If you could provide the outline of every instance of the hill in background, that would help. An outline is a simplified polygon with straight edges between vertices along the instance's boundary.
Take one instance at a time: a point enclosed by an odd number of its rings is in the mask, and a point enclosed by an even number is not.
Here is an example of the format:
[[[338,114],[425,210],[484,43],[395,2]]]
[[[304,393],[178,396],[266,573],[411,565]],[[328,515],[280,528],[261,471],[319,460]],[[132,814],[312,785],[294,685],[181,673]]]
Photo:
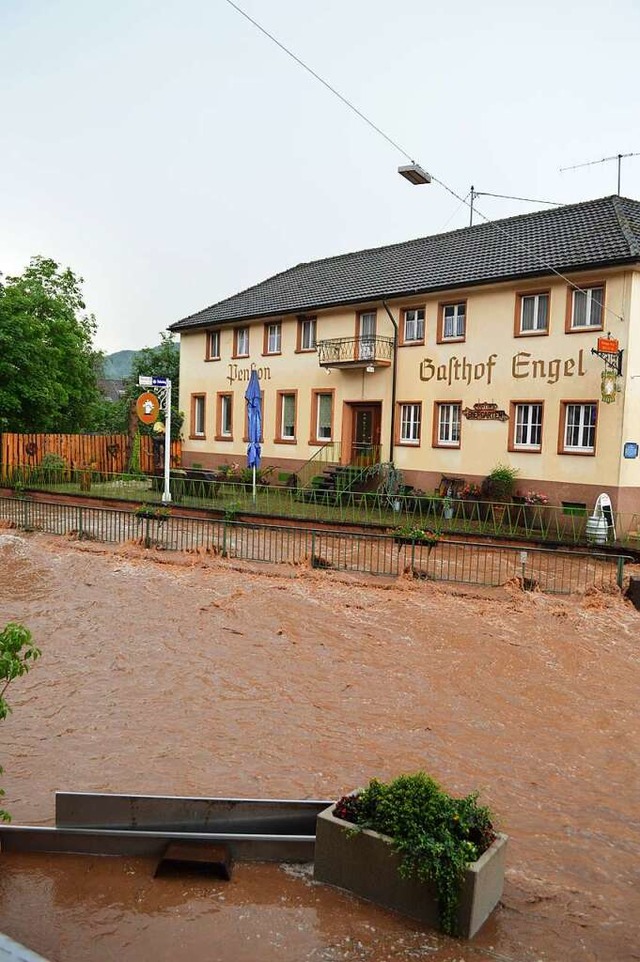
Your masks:
[[[131,375],[133,360],[138,351],[130,350],[122,350],[111,354],[105,355],[102,375],[104,380],[123,380]],[[174,346],[176,351],[179,351],[179,344],[175,342]]]
[[[133,358],[137,352],[132,350],[123,350],[104,356],[103,376],[105,380],[121,380],[131,375]]]

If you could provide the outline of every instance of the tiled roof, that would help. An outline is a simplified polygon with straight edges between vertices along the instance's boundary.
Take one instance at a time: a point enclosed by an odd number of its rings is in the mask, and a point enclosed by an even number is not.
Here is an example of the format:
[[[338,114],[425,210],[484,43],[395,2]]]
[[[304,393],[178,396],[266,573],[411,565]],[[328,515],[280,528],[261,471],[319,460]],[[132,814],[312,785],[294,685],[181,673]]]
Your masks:
[[[333,306],[430,292],[523,277],[549,274],[552,268],[562,272],[618,264],[640,259],[640,202],[616,196],[599,199],[490,222],[458,230],[383,247],[350,253],[298,265],[171,325],[171,330],[181,331],[254,318],[312,311]]]

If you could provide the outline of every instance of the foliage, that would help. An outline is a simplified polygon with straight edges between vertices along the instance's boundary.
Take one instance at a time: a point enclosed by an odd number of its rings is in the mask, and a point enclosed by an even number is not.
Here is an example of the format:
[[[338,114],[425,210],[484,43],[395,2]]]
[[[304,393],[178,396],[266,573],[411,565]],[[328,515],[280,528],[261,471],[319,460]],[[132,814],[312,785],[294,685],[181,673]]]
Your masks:
[[[65,433],[91,429],[101,402],[97,381],[102,356],[92,347],[96,326],[94,316],[86,314],[81,292],[82,281],[69,268],[63,269],[53,260],[36,256],[21,276],[7,277],[0,285],[0,430],[28,433],[58,432]]]
[[[477,805],[477,792],[462,798],[455,798],[444,792],[434,780],[422,771],[411,775],[402,775],[386,784],[374,779],[358,795],[345,797],[337,803],[336,816],[352,822],[360,829],[370,829],[391,837],[394,849],[402,856],[400,874],[404,877],[411,877],[434,882],[437,890],[441,929],[450,934],[455,934],[456,918],[461,883],[466,867],[479,858],[495,839],[491,813],[486,807]]]
[[[64,473],[67,469],[67,463],[63,456],[53,452],[48,452],[42,458],[38,467],[37,472],[38,476],[46,483],[53,484],[61,483],[64,478]]]
[[[0,633],[0,720],[5,720],[11,710],[5,696],[8,687],[15,679],[28,673],[33,663],[42,654],[33,642],[31,632],[21,624],[10,621]],[[10,815],[0,808],[0,821],[10,821]],[[4,791],[0,788],[0,797],[4,796]],[[3,772],[0,766],[0,774]]]
[[[482,494],[485,498],[499,502],[511,501],[518,474],[518,469],[506,464],[498,463],[494,469],[487,475],[482,484]]]
[[[253,484],[253,469],[242,466],[236,462],[227,464],[223,464],[218,467],[215,473],[217,479],[232,483],[239,483],[247,486]],[[275,466],[269,466],[256,469],[256,486],[265,486],[269,484],[271,476],[276,469]]]
[[[363,469],[363,478],[378,477],[379,479],[377,491],[391,502],[392,502],[405,493],[406,487],[402,471],[398,469],[390,462],[383,462],[371,465]]]
[[[460,498],[465,499],[479,498],[482,492],[480,486],[476,484],[471,483],[466,485],[460,490],[459,495]]]
[[[525,505],[539,505],[543,506],[549,504],[549,498],[542,493],[532,490],[520,495]]]
[[[154,519],[160,521],[165,521],[171,516],[171,511],[169,507],[161,506],[145,503],[138,506],[134,512],[137,520],[146,519]]]
[[[172,334],[161,333],[161,342],[158,346],[144,348],[133,355],[130,375],[124,381],[124,395],[116,402],[105,402],[103,430],[115,433],[128,431],[130,409],[143,390],[138,383],[139,376],[151,376],[170,378],[172,384],[171,435],[173,440],[179,439],[185,415],[179,411],[179,349]],[[153,426],[139,423],[139,431],[143,434],[153,434]],[[159,420],[164,423],[164,413],[161,412]]]
[[[439,535],[433,530],[423,528],[413,525],[408,524],[394,529],[394,537],[397,539],[410,540],[433,546],[439,542]]]
[[[239,502],[231,501],[224,506],[223,513],[223,521],[232,522],[235,520],[241,509]]]

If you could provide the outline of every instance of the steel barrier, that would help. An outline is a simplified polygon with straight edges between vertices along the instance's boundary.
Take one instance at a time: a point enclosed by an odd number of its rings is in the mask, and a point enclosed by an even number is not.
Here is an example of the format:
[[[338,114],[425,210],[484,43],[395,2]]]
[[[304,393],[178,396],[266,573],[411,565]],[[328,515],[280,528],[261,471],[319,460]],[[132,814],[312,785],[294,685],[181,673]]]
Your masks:
[[[305,527],[239,522],[222,518],[208,519],[187,517],[171,514],[167,517],[142,516],[136,512],[85,505],[65,504],[0,497],[0,521],[26,531],[39,531],[108,543],[136,542],[150,548],[178,551],[208,551],[231,559],[278,564],[308,564],[313,567],[396,578],[403,573],[418,579],[495,586],[515,581],[525,589],[562,593],[622,585],[625,555],[600,552],[558,550],[527,545],[505,545],[458,540],[442,537],[433,546],[384,534],[324,530]]]

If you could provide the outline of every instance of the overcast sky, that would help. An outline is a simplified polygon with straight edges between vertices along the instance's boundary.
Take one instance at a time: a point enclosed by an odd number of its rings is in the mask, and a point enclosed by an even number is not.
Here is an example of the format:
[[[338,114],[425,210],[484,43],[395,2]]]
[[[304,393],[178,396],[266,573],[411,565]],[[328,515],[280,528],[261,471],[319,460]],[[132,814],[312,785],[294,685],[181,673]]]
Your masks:
[[[83,276],[85,297],[98,322],[97,346],[107,352],[156,344],[168,324],[300,262],[466,226],[470,212],[438,185],[412,187],[395,172],[406,159],[222,0],[0,0],[0,272],[19,274],[33,255],[49,256]],[[435,2],[431,0],[238,0],[239,5],[335,86],[425,167],[463,196],[470,188],[566,203],[615,193],[617,167],[613,162],[560,174],[559,167],[640,149],[637,55],[640,48],[639,0],[540,0],[526,5],[510,0]],[[480,197],[476,205],[493,219],[540,208],[511,201]],[[622,194],[640,199],[640,156],[622,162]]]

